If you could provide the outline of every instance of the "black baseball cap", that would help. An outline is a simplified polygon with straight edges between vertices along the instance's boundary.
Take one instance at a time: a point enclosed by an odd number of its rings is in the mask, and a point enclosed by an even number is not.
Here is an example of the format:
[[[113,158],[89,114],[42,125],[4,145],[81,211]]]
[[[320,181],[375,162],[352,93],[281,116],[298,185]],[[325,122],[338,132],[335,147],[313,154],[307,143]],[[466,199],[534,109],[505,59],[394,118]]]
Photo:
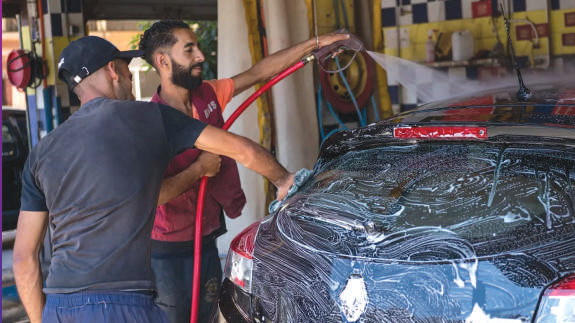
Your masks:
[[[143,51],[137,50],[125,51],[121,51],[110,42],[102,38],[94,36],[87,36],[73,41],[62,51],[58,65],[58,77],[63,81],[67,83],[71,90],[85,78],[105,65],[112,60],[118,58],[122,58],[130,60],[131,58],[143,56]]]

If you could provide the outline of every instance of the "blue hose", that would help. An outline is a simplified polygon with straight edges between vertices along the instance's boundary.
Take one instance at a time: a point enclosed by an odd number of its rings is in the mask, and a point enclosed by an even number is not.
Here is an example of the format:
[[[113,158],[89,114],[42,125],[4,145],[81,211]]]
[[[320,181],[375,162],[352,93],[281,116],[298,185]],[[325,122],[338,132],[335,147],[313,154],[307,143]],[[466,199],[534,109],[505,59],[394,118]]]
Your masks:
[[[330,102],[328,101],[326,101],[328,108],[337,121],[341,126],[341,129],[346,130],[347,130],[347,128],[344,124],[339,118],[337,114],[334,110]]]
[[[347,14],[347,11],[345,7],[345,3],[344,0],[340,0],[340,3],[341,5],[344,18],[344,21],[346,29],[348,30],[350,29],[349,26]]]
[[[350,98],[351,98],[355,108],[357,115],[359,119],[360,123],[361,126],[365,126],[366,122],[363,117],[354,95],[343,73],[343,71],[340,71],[339,74],[343,81],[346,87],[346,88],[350,94]],[[342,68],[340,66],[338,57],[336,55],[335,59],[338,69]]]
[[[378,113],[377,105],[373,94],[371,97],[371,101],[374,112],[375,117],[376,121],[375,119],[376,122],[380,120],[379,111]]]
[[[330,131],[326,136],[323,129],[322,106],[323,108],[322,99],[321,93],[322,89],[321,83],[318,88],[318,93],[317,97],[318,97],[317,103],[318,109],[318,120],[320,131],[321,143],[328,137],[335,132],[341,130],[347,130],[347,128],[337,115],[329,101],[326,101],[326,104],[329,110],[340,126],[337,128]]]
[[[322,109],[322,101],[321,92],[322,88],[321,87],[321,82],[318,89],[317,100],[317,114],[319,127],[320,133],[320,138],[323,140],[325,137],[323,129]]]
[[[331,130],[323,139],[322,137],[321,145],[319,146],[323,145],[324,141],[330,136],[335,133],[341,130],[345,130],[347,129],[338,128]]]

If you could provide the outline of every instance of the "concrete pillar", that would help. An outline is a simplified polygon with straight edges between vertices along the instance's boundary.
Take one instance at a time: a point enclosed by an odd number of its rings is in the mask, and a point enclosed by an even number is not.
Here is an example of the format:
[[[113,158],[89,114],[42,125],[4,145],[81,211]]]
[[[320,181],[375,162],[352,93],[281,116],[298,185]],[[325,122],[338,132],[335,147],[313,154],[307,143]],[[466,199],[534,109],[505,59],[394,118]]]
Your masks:
[[[274,100],[274,110],[277,133],[277,158],[289,171],[296,171],[301,168],[312,168],[318,153],[319,141],[313,77],[313,63],[308,65],[286,78],[271,89]],[[307,9],[304,1],[283,1],[265,1],[264,3],[269,49],[273,53],[309,38],[310,33],[307,21]]]
[[[274,102],[274,110],[277,133],[277,158],[289,171],[296,171],[303,167],[312,168],[317,155],[319,144],[313,78],[313,63],[308,65],[282,80],[271,89]],[[218,66],[218,78],[231,77],[248,69],[252,65],[243,0],[219,0],[218,5]],[[273,53],[309,38],[309,27],[307,23],[307,10],[304,1],[274,0],[272,1],[263,1],[266,30],[268,37],[269,52]],[[239,218],[235,219],[226,218],[228,233],[218,240],[218,247],[221,253],[227,252],[231,240],[248,225],[262,218],[268,214],[265,202],[264,182],[261,176],[239,165],[241,182],[247,198],[247,204]],[[259,135],[256,104],[254,102],[231,127],[230,131],[250,138],[259,143]],[[224,112],[224,120],[255,91],[251,89],[235,97]]]
[[[242,0],[218,0],[218,7],[218,55],[218,78],[231,77],[246,70],[252,65],[252,61],[249,46],[246,22]],[[228,233],[218,239],[218,248],[221,253],[227,253],[231,240],[248,225],[262,218],[265,213],[265,201],[264,182],[262,177],[238,164],[241,182],[246,195],[247,203],[240,217],[235,219],[226,218]],[[254,103],[237,119],[230,129],[231,132],[245,136],[259,143],[259,133],[257,121],[257,107]],[[249,89],[235,97],[228,105],[224,113],[224,119],[227,119],[232,112],[253,93],[254,89]]]

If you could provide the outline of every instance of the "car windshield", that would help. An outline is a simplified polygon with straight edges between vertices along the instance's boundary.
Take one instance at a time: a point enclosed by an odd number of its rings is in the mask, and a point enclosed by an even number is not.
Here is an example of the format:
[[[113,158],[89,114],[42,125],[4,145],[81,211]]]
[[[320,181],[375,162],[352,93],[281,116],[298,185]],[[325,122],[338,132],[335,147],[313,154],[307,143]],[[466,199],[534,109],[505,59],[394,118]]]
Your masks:
[[[548,239],[572,238],[575,220],[574,208],[575,190],[575,151],[535,145],[480,142],[469,143],[424,142],[416,144],[390,146],[350,152],[326,162],[319,163],[316,175],[294,198],[294,212],[299,219],[323,225],[345,227],[346,231],[353,232],[346,238],[376,242],[407,231],[428,228],[449,232],[471,243],[479,256],[491,255],[502,252],[524,249]]]

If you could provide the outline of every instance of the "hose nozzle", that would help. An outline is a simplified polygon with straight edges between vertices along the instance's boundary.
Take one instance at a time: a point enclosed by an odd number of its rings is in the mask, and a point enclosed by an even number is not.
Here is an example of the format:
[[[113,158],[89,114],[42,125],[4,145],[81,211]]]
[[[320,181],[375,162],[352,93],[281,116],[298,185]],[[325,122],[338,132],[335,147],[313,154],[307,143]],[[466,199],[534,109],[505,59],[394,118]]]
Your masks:
[[[313,61],[315,58],[316,57],[312,54],[310,54],[308,55],[304,57],[303,57],[301,61],[305,64],[306,64]]]
[[[336,33],[347,34],[351,36],[347,39],[338,41],[330,45],[321,48],[313,52],[312,53],[319,62],[326,58],[330,57],[334,54],[343,49],[351,50],[357,52],[364,50],[364,45],[358,36],[350,33],[345,29],[340,29],[334,32]]]

